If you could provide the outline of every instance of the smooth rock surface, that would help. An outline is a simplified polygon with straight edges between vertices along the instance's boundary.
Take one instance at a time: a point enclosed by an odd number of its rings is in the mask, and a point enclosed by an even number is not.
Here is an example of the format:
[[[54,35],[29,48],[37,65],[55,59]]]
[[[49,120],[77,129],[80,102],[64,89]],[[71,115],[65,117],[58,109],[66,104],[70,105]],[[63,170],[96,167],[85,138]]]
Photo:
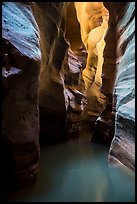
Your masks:
[[[0,188],[1,192],[8,190],[12,191],[24,188],[34,183],[37,177],[39,166],[39,156],[40,152],[39,145],[39,121],[38,98],[38,80],[40,67],[41,53],[39,41],[40,41],[39,30],[36,22],[33,16],[33,13],[29,5],[18,2],[3,2],[2,6],[2,79],[3,90],[2,101],[2,135],[0,138],[0,154],[1,158],[0,179]]]
[[[101,74],[102,76],[103,53],[104,47],[105,47],[105,43],[103,39],[108,27],[108,21],[109,15],[108,10],[104,7],[103,2],[75,2],[75,6],[78,20],[80,24],[80,29],[82,41],[88,53],[86,66],[83,71],[82,74],[83,80],[84,78],[86,92],[87,96],[87,106],[84,112],[84,118],[86,121],[91,120],[89,121],[94,121],[105,108],[106,106],[106,99],[104,95],[100,92],[102,81]]]
[[[35,18],[37,23],[40,30],[40,41],[42,53],[41,67],[40,71],[39,82],[39,96],[40,118],[40,140],[47,143],[50,142],[58,141],[62,139],[66,129],[66,112],[64,92],[64,75],[63,68],[64,70],[63,64],[66,53],[69,46],[65,39],[65,23],[66,10],[68,3],[66,2],[59,2],[58,4],[55,2],[33,2],[31,6]]]
[[[123,9],[123,16],[121,11],[120,15],[122,15],[117,24],[117,35],[119,36],[118,40],[117,55],[117,65],[116,67],[117,71],[115,83],[114,96],[116,100],[116,108],[115,129],[115,133],[110,149],[110,153],[109,158],[111,162],[116,164],[117,162],[122,164],[134,170],[135,170],[135,2],[127,2]]]

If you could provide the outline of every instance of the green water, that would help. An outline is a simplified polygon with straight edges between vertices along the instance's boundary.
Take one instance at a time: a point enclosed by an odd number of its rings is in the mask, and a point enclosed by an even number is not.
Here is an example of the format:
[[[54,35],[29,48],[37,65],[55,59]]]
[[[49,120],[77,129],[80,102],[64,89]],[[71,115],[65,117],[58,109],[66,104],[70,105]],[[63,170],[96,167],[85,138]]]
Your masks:
[[[109,167],[107,162],[108,148],[104,146],[97,144],[92,144],[87,141],[74,140],[72,141],[64,142],[64,143],[41,148],[40,165],[39,174],[38,178],[37,183],[33,186],[21,191],[7,195],[4,201],[31,202],[39,201],[40,202],[93,202],[135,202],[135,174],[131,171],[123,167],[119,168],[113,167]]]

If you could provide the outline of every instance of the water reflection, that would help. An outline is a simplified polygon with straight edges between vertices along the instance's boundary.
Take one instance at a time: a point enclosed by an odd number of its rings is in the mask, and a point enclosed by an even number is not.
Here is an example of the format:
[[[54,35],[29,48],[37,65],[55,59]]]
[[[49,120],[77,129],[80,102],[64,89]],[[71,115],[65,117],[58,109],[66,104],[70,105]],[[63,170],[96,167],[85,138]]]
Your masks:
[[[46,201],[61,202],[100,202],[135,202],[135,176],[133,171],[124,168],[110,167],[109,168],[107,160],[108,152],[108,148],[104,146],[97,144],[91,144],[90,142],[77,140],[72,141],[65,142],[62,144],[54,145],[41,148],[40,168],[37,183],[33,186],[21,191],[6,196],[6,201],[18,201],[31,202],[38,201],[42,202]]]

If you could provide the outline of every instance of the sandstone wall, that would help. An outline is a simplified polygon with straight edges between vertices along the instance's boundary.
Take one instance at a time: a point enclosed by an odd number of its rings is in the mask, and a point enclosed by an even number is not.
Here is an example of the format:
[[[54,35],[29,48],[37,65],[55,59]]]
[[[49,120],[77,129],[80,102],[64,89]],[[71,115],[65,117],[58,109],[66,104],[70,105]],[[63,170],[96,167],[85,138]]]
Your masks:
[[[115,129],[115,133],[111,145],[109,153],[109,162],[113,164],[117,164],[119,163],[124,165],[133,170],[135,169],[135,2],[128,2],[125,4],[123,4],[123,8],[119,15],[116,19],[117,23],[117,30],[116,28],[117,36],[117,41],[116,73],[114,96],[116,103]]]
[[[83,67],[85,66],[85,62],[87,54],[87,53],[84,49],[84,48],[78,52],[74,52],[69,48],[67,56],[68,66],[68,71],[66,68],[65,75],[65,87],[64,91],[66,104],[67,118],[67,138],[76,137],[74,136],[78,137],[82,126],[83,117],[83,113],[86,105],[87,105],[87,101],[86,97],[84,79],[83,81],[82,75]]]
[[[13,190],[23,188],[35,182],[38,173],[39,157],[39,122],[38,99],[38,79],[40,67],[41,53],[39,41],[40,41],[39,30],[30,7],[28,4],[17,2],[3,2],[2,5],[2,83],[3,87],[2,102],[2,135],[0,139],[1,171],[0,176],[1,176],[0,183],[2,192],[6,188]]]
[[[90,119],[86,116],[97,116],[104,110],[101,119],[106,126],[96,126],[96,128],[104,131],[105,143],[111,142],[114,129],[114,136],[111,145],[108,157],[110,164],[123,164],[134,170],[135,166],[135,17],[135,2],[104,2],[105,7],[108,9],[110,15],[108,32],[105,38],[105,44],[102,38],[107,28],[107,24],[102,30],[101,26],[94,28],[101,23],[100,16],[104,10],[100,13],[95,12],[92,19],[93,23],[89,22],[91,9],[89,4],[100,6],[98,2],[89,2],[86,19],[84,16],[80,19],[80,15],[78,7],[75,9],[73,3],[65,2],[28,2],[3,2],[2,7],[2,83],[3,87],[2,100],[2,135],[0,139],[1,171],[1,186],[4,190],[7,183],[10,183],[9,188],[13,190],[23,188],[35,182],[37,177],[38,171],[40,150],[39,145],[39,131],[40,133],[40,141],[45,142],[58,142],[66,137],[66,134],[80,131],[82,118]],[[80,37],[80,25],[76,18],[76,9],[78,13],[78,19],[80,23],[84,21],[90,23],[85,28],[86,34]],[[84,68],[89,74],[89,79],[84,81]],[[83,111],[88,101],[87,110],[84,112],[88,115],[83,115]],[[96,30],[102,35],[96,37]],[[104,48],[104,62],[102,56]],[[82,28],[81,33],[84,33],[84,28]],[[69,14],[72,8],[72,16]],[[114,112],[116,112],[115,119],[114,118]]]
[[[83,71],[82,74],[83,79],[84,79],[87,97],[87,105],[84,111],[84,116],[83,114],[84,119],[87,123],[90,122],[95,122],[95,120],[104,109],[106,104],[105,97],[100,91],[100,89],[102,82],[101,73],[102,75],[103,53],[105,43],[103,39],[107,29],[108,25],[107,26],[108,22],[109,15],[108,10],[104,7],[103,2],[75,2],[75,6],[77,14],[77,17],[80,24],[80,29],[82,41],[84,44],[88,54],[86,66]]]
[[[102,83],[101,92],[106,96],[107,102],[105,110],[101,114],[98,118],[95,124],[94,136],[92,140],[110,145],[111,144],[109,159],[110,163],[122,163],[130,168],[134,169],[135,153],[135,145],[134,138],[135,128],[134,124],[135,116],[135,57],[135,47],[134,36],[135,28],[134,11],[135,7],[134,3],[126,2],[104,2],[105,7],[108,9],[110,18],[109,17],[109,21],[108,30],[105,39],[106,45],[104,51],[104,61],[102,69]]]
[[[40,42],[42,53],[42,57],[40,74],[39,81],[39,96],[40,118],[40,141],[48,143],[54,142],[58,142],[64,138],[66,127],[66,112],[64,92],[64,71],[63,62],[65,59],[66,53],[68,48],[68,44],[65,39],[65,29],[66,9],[69,3],[61,2],[41,2],[35,3],[33,2],[31,7],[32,7],[34,15],[40,30]]]
[[[85,85],[82,75],[82,72],[86,65],[87,56],[87,52],[81,38],[80,27],[80,25],[77,18],[76,10],[74,4],[74,2],[70,2],[69,6],[67,7],[66,18],[66,28],[65,37],[67,41],[69,44],[69,48],[66,57],[66,68],[64,69],[65,75],[64,81],[65,85],[64,93],[65,95],[65,100],[67,116],[67,138],[76,137],[78,137],[81,129],[82,127],[83,114],[85,107],[87,104]]]

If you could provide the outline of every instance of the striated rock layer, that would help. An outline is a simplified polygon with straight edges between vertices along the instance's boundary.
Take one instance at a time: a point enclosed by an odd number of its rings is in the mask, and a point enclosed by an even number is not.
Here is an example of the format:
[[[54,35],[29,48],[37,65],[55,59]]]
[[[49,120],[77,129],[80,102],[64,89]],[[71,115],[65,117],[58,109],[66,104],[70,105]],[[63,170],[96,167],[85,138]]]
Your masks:
[[[135,2],[104,2],[104,6],[108,9],[109,13],[109,20],[108,29],[105,38],[105,42],[106,44],[103,55],[104,59],[102,70],[102,82],[101,91],[106,97],[106,107],[97,119],[95,123],[94,129],[94,133],[92,138],[92,142],[97,142],[106,144],[111,145],[109,153],[108,158],[110,164],[122,164],[134,170],[135,166]]]
[[[31,9],[29,5],[18,2],[4,2],[2,5],[2,81],[3,85],[2,106],[2,135],[0,138],[1,172],[0,174],[1,178],[1,191],[8,189],[13,190],[23,188],[35,182],[38,173],[39,159],[39,123],[38,100],[38,79],[40,67],[41,54],[39,40],[40,40],[39,31]]]
[[[109,140],[111,145],[108,158],[110,164],[122,164],[132,169],[136,168],[135,167],[135,6],[134,2],[104,2],[104,3],[110,14],[109,25],[108,31],[105,37],[106,46],[104,52],[104,61],[102,71],[102,85],[101,90],[103,94],[107,96],[107,104],[106,109],[102,112],[100,116],[96,122],[96,132],[95,136],[102,137],[105,142]]]
[[[113,139],[111,145],[109,153],[109,162],[113,164],[121,163],[122,164],[133,170],[135,169],[135,2],[127,2],[123,7],[122,11],[120,13],[117,25],[117,57],[116,62],[117,66],[116,67],[117,71],[115,83],[114,95],[116,102],[115,130],[115,134]]]
[[[45,142],[58,142],[66,137],[65,133],[70,134],[80,131],[81,125],[81,121],[88,116],[98,116],[103,109],[105,109],[96,122],[96,128],[100,136],[103,129],[105,142],[111,142],[114,133],[114,137],[112,141],[108,157],[110,164],[123,164],[131,169],[135,169],[135,34],[135,16],[135,2],[104,2],[105,7],[101,7],[101,12],[97,12],[103,2],[82,2],[85,5],[80,13],[79,6],[81,2],[76,2],[76,9],[74,7],[74,3],[64,2],[31,2],[27,3],[19,2],[4,2],[2,5],[2,83],[3,87],[2,104],[2,135],[0,139],[1,171],[1,186],[4,191],[8,184],[8,188],[13,190],[24,188],[35,182],[38,173],[39,159],[39,121],[40,123],[40,141]],[[106,7],[110,15],[108,32],[105,38],[106,46],[104,52],[104,64],[102,56],[104,45],[103,37],[107,28],[107,21],[108,13]],[[101,28],[102,21],[100,21],[102,14],[105,27]],[[88,105],[84,116],[83,111],[88,101]],[[78,19],[82,26],[81,31],[82,36],[80,36],[80,27]],[[76,19],[76,10],[77,11],[78,20]],[[97,30],[99,35],[95,35]],[[86,15],[81,12],[87,12]],[[100,57],[101,61],[97,61]],[[103,72],[101,80],[101,72]],[[114,120],[114,112],[116,113]]]
[[[67,57],[68,63],[68,72],[66,69],[65,78],[65,89],[64,91],[66,104],[67,118],[67,138],[74,137],[74,135],[78,136],[81,129],[83,117],[83,112],[85,107],[87,103],[85,91],[85,85],[82,76],[82,72],[85,61],[87,54],[84,48],[78,52],[74,52],[69,48]]]
[[[116,74],[116,52],[117,46],[116,27],[117,23],[116,20],[116,16],[120,14],[119,13],[118,9],[121,7],[117,7],[117,2],[104,2],[104,5],[109,12],[109,16],[108,29],[106,34],[104,38],[106,44],[104,49],[103,56],[104,59],[102,67],[102,73],[101,78],[102,76],[102,82],[101,91],[106,97],[106,107],[97,119],[95,123],[94,129],[94,133],[92,139],[93,142],[98,142],[110,145],[113,137],[114,135],[115,123],[114,125],[115,119],[114,120],[115,114],[115,110],[112,115],[112,109],[113,105],[112,103],[114,86]],[[117,14],[116,13],[117,10]]]
[[[104,7],[103,2],[75,2],[75,6],[78,20],[80,24],[80,31],[83,44],[84,44],[88,54],[87,58],[87,62],[82,74],[83,79],[84,79],[87,97],[87,105],[84,111],[84,113],[83,117],[87,124],[88,123],[90,122],[94,123],[96,119],[99,115],[105,108],[106,104],[106,100],[105,95],[104,95],[100,92],[100,88],[102,83],[101,72],[102,74],[103,52],[103,48],[104,50],[105,43],[103,39],[106,32],[108,26],[108,22],[109,14],[108,10]]]
[[[66,110],[64,92],[64,68],[63,66],[66,54],[68,48],[68,44],[65,39],[65,27],[66,9],[69,3],[65,2],[36,2],[38,3],[33,2],[31,7],[32,7],[34,15],[40,30],[40,42],[42,53],[42,57],[40,74],[39,81],[39,96],[40,118],[40,141],[46,143],[58,142],[63,139],[64,139],[64,135],[66,130]]]
[[[67,138],[76,137],[78,137],[81,129],[82,128],[83,112],[87,103],[86,97],[85,84],[82,76],[82,72],[86,65],[87,56],[87,52],[83,43],[81,39],[80,30],[80,26],[77,18],[76,11],[74,4],[74,2],[70,2],[69,6],[67,7],[66,20],[66,28],[65,37],[67,41],[69,44],[69,48],[66,57],[66,66],[64,70],[65,72],[65,76],[64,80],[65,86],[64,95],[65,93],[65,99],[67,118]]]

